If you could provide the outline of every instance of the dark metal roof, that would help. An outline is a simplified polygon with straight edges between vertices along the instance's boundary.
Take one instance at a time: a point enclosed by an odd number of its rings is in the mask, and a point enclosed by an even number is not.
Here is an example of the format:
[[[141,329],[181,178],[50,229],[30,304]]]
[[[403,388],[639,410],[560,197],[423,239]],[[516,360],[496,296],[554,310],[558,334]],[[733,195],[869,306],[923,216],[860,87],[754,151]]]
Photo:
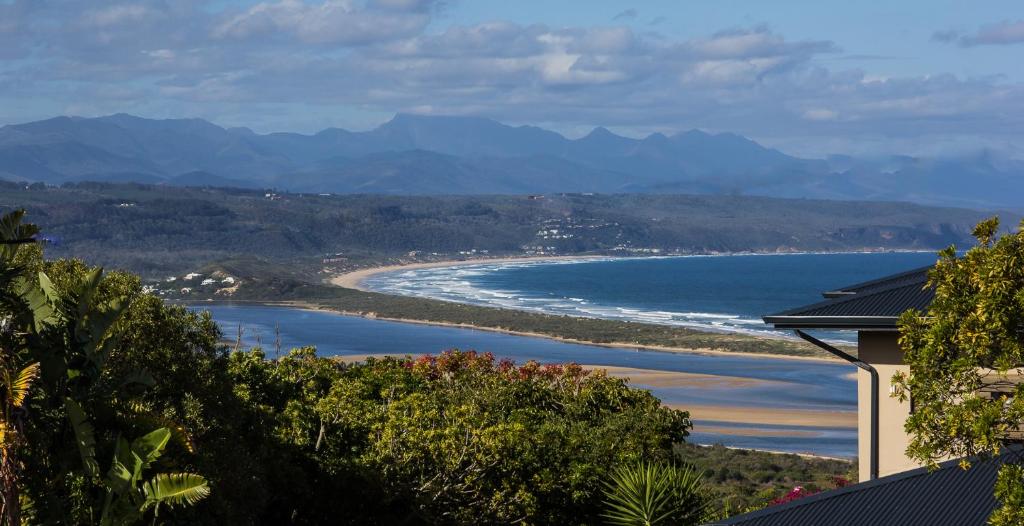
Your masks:
[[[707,526],[856,526],[869,525],[932,526],[942,524],[963,526],[984,525],[997,504],[993,496],[993,489],[999,467],[1004,463],[1024,461],[1020,449],[1009,449],[999,457],[976,463],[966,471],[960,468],[957,460],[945,462],[934,473],[922,468],[826,492],[712,523]]]
[[[934,290],[927,286],[927,267],[845,287],[835,291],[830,291],[823,294],[828,300],[763,317],[765,322],[781,329],[895,329],[898,315],[909,309],[925,311],[934,298]]]

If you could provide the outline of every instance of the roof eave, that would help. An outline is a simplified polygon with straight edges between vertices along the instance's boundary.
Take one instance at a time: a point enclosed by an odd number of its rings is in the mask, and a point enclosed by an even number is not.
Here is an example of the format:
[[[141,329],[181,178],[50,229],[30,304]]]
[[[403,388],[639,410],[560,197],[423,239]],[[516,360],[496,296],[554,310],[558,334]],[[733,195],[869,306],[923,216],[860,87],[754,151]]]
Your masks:
[[[790,316],[783,315],[779,316],[766,316],[762,319],[767,324],[773,325],[775,329],[829,329],[852,330],[896,330],[898,317],[886,316]]]

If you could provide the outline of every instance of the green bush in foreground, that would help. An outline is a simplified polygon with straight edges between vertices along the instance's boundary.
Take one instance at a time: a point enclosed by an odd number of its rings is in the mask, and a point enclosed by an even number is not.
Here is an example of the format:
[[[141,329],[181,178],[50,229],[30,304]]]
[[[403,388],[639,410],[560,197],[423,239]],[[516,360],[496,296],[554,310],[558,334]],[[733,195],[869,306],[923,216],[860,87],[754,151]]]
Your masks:
[[[609,524],[617,526],[655,526],[659,525],[692,526],[702,523],[711,510],[712,498],[703,486],[701,475],[689,467],[641,462],[633,465],[623,465],[615,470],[606,484],[604,517]]]
[[[666,408],[648,392],[628,387],[623,381],[573,366],[541,366],[532,362],[519,367],[484,353],[450,351],[417,359],[370,359],[365,363],[343,367],[332,360],[316,357],[312,349],[298,349],[276,362],[267,362],[260,351],[234,353],[231,358],[239,395],[263,406],[278,438],[296,448],[328,476],[365,477],[358,487],[379,507],[363,511],[362,523],[381,519],[375,515],[388,508],[390,522],[458,524],[508,523],[555,524],[591,524],[600,521],[601,483],[613,466],[648,459],[671,459],[673,443],[683,440],[690,425],[687,413]],[[331,521],[329,509],[313,521]],[[321,513],[308,508],[302,513]]]

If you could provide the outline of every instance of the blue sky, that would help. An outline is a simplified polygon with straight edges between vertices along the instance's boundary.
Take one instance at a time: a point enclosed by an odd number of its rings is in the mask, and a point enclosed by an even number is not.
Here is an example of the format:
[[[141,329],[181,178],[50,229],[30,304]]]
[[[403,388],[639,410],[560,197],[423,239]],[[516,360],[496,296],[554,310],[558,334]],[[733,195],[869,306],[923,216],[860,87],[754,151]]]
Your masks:
[[[835,41],[845,52],[833,60],[844,60],[843,67],[858,67],[883,75],[923,75],[945,72],[968,76],[1004,75],[1018,81],[1024,80],[1024,68],[1019,65],[1024,54],[1024,47],[1000,46],[962,48],[939,44],[931,39],[936,31],[953,30],[968,32],[986,24],[1024,18],[1024,2],[1003,0],[989,1],[918,0],[842,2],[838,1],[752,0],[648,0],[641,2],[594,0],[588,2],[554,1],[545,2],[485,0],[459,2],[433,25],[433,29],[441,30],[448,24],[474,24],[496,19],[510,20],[525,24],[542,21],[554,26],[627,24],[639,31],[654,31],[678,38],[698,38],[718,29],[766,25],[791,39],[823,39]]]
[[[515,124],[536,124],[576,137],[599,125],[633,136],[695,128],[739,133],[797,155],[818,156],[830,153],[939,155],[989,148],[1024,158],[1024,2],[1000,1],[903,0],[896,2],[649,0],[634,2],[547,0],[266,0],[262,1],[146,0],[140,1],[0,0],[0,123],[21,122],[66,114],[92,116],[122,111],[155,118],[202,117],[227,126],[248,126],[258,131],[315,131],[329,126],[370,129],[398,112],[480,115]]]

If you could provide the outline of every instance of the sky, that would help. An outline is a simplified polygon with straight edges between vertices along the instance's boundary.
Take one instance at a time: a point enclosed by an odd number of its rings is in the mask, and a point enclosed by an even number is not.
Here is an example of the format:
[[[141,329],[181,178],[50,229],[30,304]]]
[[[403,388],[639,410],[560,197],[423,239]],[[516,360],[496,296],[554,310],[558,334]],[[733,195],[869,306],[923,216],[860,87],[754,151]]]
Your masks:
[[[0,0],[0,124],[11,124],[62,115],[93,116],[122,112],[153,118],[202,117],[224,126],[247,126],[260,133],[279,131],[310,133],[329,127],[369,130],[399,113],[484,116],[511,124],[543,126],[577,138],[599,125],[629,137],[698,129],[741,134],[794,155],[950,155],[987,149],[1024,159],[1024,2],[999,0],[802,1],[782,0],[545,0],[146,0],[140,1]]]

